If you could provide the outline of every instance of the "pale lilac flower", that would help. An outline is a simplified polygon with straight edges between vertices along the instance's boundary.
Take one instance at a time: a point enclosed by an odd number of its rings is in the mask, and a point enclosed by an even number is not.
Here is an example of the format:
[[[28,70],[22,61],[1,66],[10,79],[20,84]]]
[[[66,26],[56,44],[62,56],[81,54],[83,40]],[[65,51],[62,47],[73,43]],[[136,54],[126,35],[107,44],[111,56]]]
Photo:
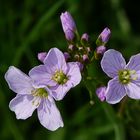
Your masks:
[[[76,30],[76,26],[74,20],[69,12],[66,11],[65,13],[62,13],[60,17],[62,25],[63,30],[65,34],[67,40],[72,41],[74,39]]]
[[[44,60],[47,55],[47,52],[42,52],[38,53],[38,60],[39,60],[43,63]]]
[[[80,70],[76,62],[70,62],[66,63],[65,58],[63,54],[60,50],[56,48],[52,48],[48,53],[44,61],[44,65],[40,65],[33,68],[29,73],[30,76],[38,86],[41,85],[48,86],[52,91],[52,96],[57,100],[61,100],[72,87],[74,87],[80,83],[81,79],[81,75]]]
[[[106,27],[101,33],[98,38],[102,43],[107,43],[110,37],[111,33],[110,29]]]
[[[16,97],[13,99],[11,101],[9,105],[10,109],[15,112],[17,120],[18,119],[22,119],[24,120],[31,116],[35,109],[37,109],[38,117],[41,124],[46,128],[52,131],[53,131],[59,128],[59,127],[63,127],[63,123],[59,110],[58,110],[52,97],[50,96],[51,92],[45,85],[45,87],[41,86],[35,86],[32,79],[21,71],[13,66],[10,66],[8,70],[5,75],[5,78],[8,84],[10,89],[16,93],[17,93]]]
[[[96,93],[99,99],[103,102],[105,100],[105,96],[106,88],[105,86],[102,86],[96,89]]]
[[[109,77],[114,78],[108,82],[108,85],[106,91],[106,101],[109,103],[114,104],[120,102],[120,101],[123,97],[127,95],[128,96],[131,98],[136,99],[140,99],[140,54],[135,55],[131,57],[127,65],[126,64],[125,60],[120,52],[110,49],[104,53],[104,55],[101,61],[101,66],[103,70]]]

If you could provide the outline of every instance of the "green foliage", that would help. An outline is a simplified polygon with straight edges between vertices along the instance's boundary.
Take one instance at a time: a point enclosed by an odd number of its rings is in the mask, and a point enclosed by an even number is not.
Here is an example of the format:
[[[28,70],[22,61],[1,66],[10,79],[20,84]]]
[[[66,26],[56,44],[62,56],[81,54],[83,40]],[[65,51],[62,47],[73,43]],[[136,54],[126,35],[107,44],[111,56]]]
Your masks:
[[[107,26],[111,29],[112,33],[109,43],[107,47],[116,49],[122,52],[127,59],[133,54],[139,53],[140,41],[140,35],[139,16],[138,11],[134,8],[139,4],[132,1],[120,0],[67,0],[26,0],[22,1],[12,0],[0,0],[0,119],[1,122],[0,127],[0,140],[64,140],[100,140],[104,139],[111,140],[140,140],[140,122],[139,118],[140,114],[140,101],[128,100],[124,105],[123,103],[112,106],[106,103],[102,103],[96,98],[95,91],[97,84],[106,84],[107,80],[101,69],[98,60],[88,68],[88,76],[95,75],[94,79],[85,79],[87,80],[86,84],[83,82],[78,86],[70,91],[64,99],[64,100],[56,103],[62,115],[64,122],[64,128],[61,128],[54,132],[49,131],[39,124],[36,112],[34,113],[32,117],[24,121],[22,120],[16,120],[14,113],[10,111],[8,105],[10,100],[16,95],[9,90],[7,84],[4,79],[4,75],[10,65],[18,66],[23,71],[27,73],[33,66],[40,64],[37,60],[37,52],[46,51],[53,47],[57,47],[62,50],[67,50],[67,44],[62,29],[59,18],[60,14],[66,10],[72,13],[80,33],[88,32],[89,35],[91,35],[91,39],[95,42],[100,32]],[[90,98],[92,98],[94,104],[90,106]],[[92,48],[95,49],[95,43]],[[137,18],[134,20],[134,16]],[[101,83],[97,80],[102,81]]]

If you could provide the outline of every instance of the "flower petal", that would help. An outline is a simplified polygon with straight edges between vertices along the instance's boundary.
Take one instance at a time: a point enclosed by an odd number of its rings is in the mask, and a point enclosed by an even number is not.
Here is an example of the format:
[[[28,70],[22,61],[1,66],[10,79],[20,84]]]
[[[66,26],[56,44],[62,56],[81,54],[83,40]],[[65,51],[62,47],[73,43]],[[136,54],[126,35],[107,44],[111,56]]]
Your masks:
[[[63,127],[63,123],[59,110],[58,110],[52,97],[48,96],[48,99],[43,99],[41,104],[40,105],[37,110],[38,113],[38,117],[41,124],[46,128],[52,131],[54,131],[60,127]]]
[[[12,99],[9,105],[9,108],[13,111],[15,112],[17,120],[18,119],[26,119],[31,116],[32,116],[33,111],[39,106],[37,106],[39,103],[39,99],[37,104],[33,104],[34,98],[33,96],[29,95],[18,95],[13,99]]]
[[[140,99],[140,84],[138,83],[136,82],[138,81],[134,81],[130,83],[126,86],[126,92],[129,97],[135,99]]]
[[[118,71],[122,69],[124,69],[124,68],[126,64],[126,63],[121,53],[115,50],[111,49],[105,52],[103,57],[101,61],[101,66],[103,70],[109,77],[113,78],[118,75]]]
[[[8,84],[10,89],[14,91],[15,93],[22,94],[30,94],[31,92],[31,90],[33,90],[32,82],[31,78],[15,67],[13,66],[9,67],[9,68],[5,75],[5,78]]]
[[[56,99],[54,100],[58,100],[58,101],[63,99],[66,94],[73,86],[70,82],[66,82],[68,83],[62,85],[58,85],[54,87],[49,88],[52,90],[52,96]]]
[[[135,70],[136,71],[140,71],[140,62],[139,64],[140,58],[140,53],[136,55],[133,55],[130,59],[130,60],[126,66],[126,69]]]
[[[36,85],[44,85],[55,86],[57,83],[56,82],[52,80],[52,75],[54,74],[50,74],[48,71],[48,68],[44,65],[41,65],[37,66],[31,69],[29,73],[29,75],[34,81]]]
[[[119,102],[120,102],[121,99],[126,95],[126,91],[124,85],[121,85],[118,80],[118,77],[117,77],[113,79],[108,82],[107,90],[106,91],[106,96],[105,94],[106,98],[106,101],[111,104],[115,104]]]
[[[68,64],[67,62],[68,70],[67,75],[69,79],[69,83],[70,81],[73,86],[74,87],[80,83],[81,79],[81,75],[79,67],[77,64],[77,62],[69,62]]]
[[[49,70],[50,68],[51,74],[53,71],[53,73],[57,70],[63,70],[65,72],[67,67],[66,64],[65,58],[63,53],[58,49],[57,48],[54,48],[50,49],[50,50],[47,55],[44,61],[44,63]]]

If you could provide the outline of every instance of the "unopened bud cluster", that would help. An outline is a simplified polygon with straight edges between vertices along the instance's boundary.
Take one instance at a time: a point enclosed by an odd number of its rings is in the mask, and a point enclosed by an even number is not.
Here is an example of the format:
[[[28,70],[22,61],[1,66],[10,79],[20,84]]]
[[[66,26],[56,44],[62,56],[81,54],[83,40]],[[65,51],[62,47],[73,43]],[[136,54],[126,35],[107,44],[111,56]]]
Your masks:
[[[96,41],[97,48],[96,49],[95,54],[94,52],[95,58],[95,59],[99,59],[101,55],[102,56],[106,50],[106,44],[108,41],[110,37],[111,33],[110,29],[106,27],[101,33],[98,37]]]
[[[89,35],[86,33],[85,33],[80,36],[76,27],[75,21],[74,20],[70,14],[71,13],[66,12],[64,13],[62,13],[60,17],[62,25],[63,30],[68,43],[68,52],[64,52],[66,53],[64,54],[67,61],[72,60],[77,61],[79,66],[81,70],[83,69],[84,65],[90,62],[92,56],[93,56],[91,52],[91,43]]]

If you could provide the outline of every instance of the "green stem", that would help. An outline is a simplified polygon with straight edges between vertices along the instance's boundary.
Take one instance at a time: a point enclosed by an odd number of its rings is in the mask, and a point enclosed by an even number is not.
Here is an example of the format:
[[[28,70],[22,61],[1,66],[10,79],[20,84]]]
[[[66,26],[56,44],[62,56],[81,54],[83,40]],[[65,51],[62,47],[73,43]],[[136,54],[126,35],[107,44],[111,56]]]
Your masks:
[[[118,140],[124,140],[125,138],[124,126],[122,124],[121,120],[119,119],[111,106],[112,105],[110,105],[106,103],[99,102],[99,101],[95,95],[96,102],[99,103],[104,111],[104,112],[108,119],[110,124],[112,124],[115,134],[115,139]],[[90,94],[94,95],[93,93],[95,90],[95,84],[90,81],[89,83],[86,79],[84,82],[86,87]]]
[[[121,102],[120,108],[119,108],[118,112],[118,116],[121,118],[123,115],[124,111],[128,98],[127,96],[125,97],[124,98]]]

